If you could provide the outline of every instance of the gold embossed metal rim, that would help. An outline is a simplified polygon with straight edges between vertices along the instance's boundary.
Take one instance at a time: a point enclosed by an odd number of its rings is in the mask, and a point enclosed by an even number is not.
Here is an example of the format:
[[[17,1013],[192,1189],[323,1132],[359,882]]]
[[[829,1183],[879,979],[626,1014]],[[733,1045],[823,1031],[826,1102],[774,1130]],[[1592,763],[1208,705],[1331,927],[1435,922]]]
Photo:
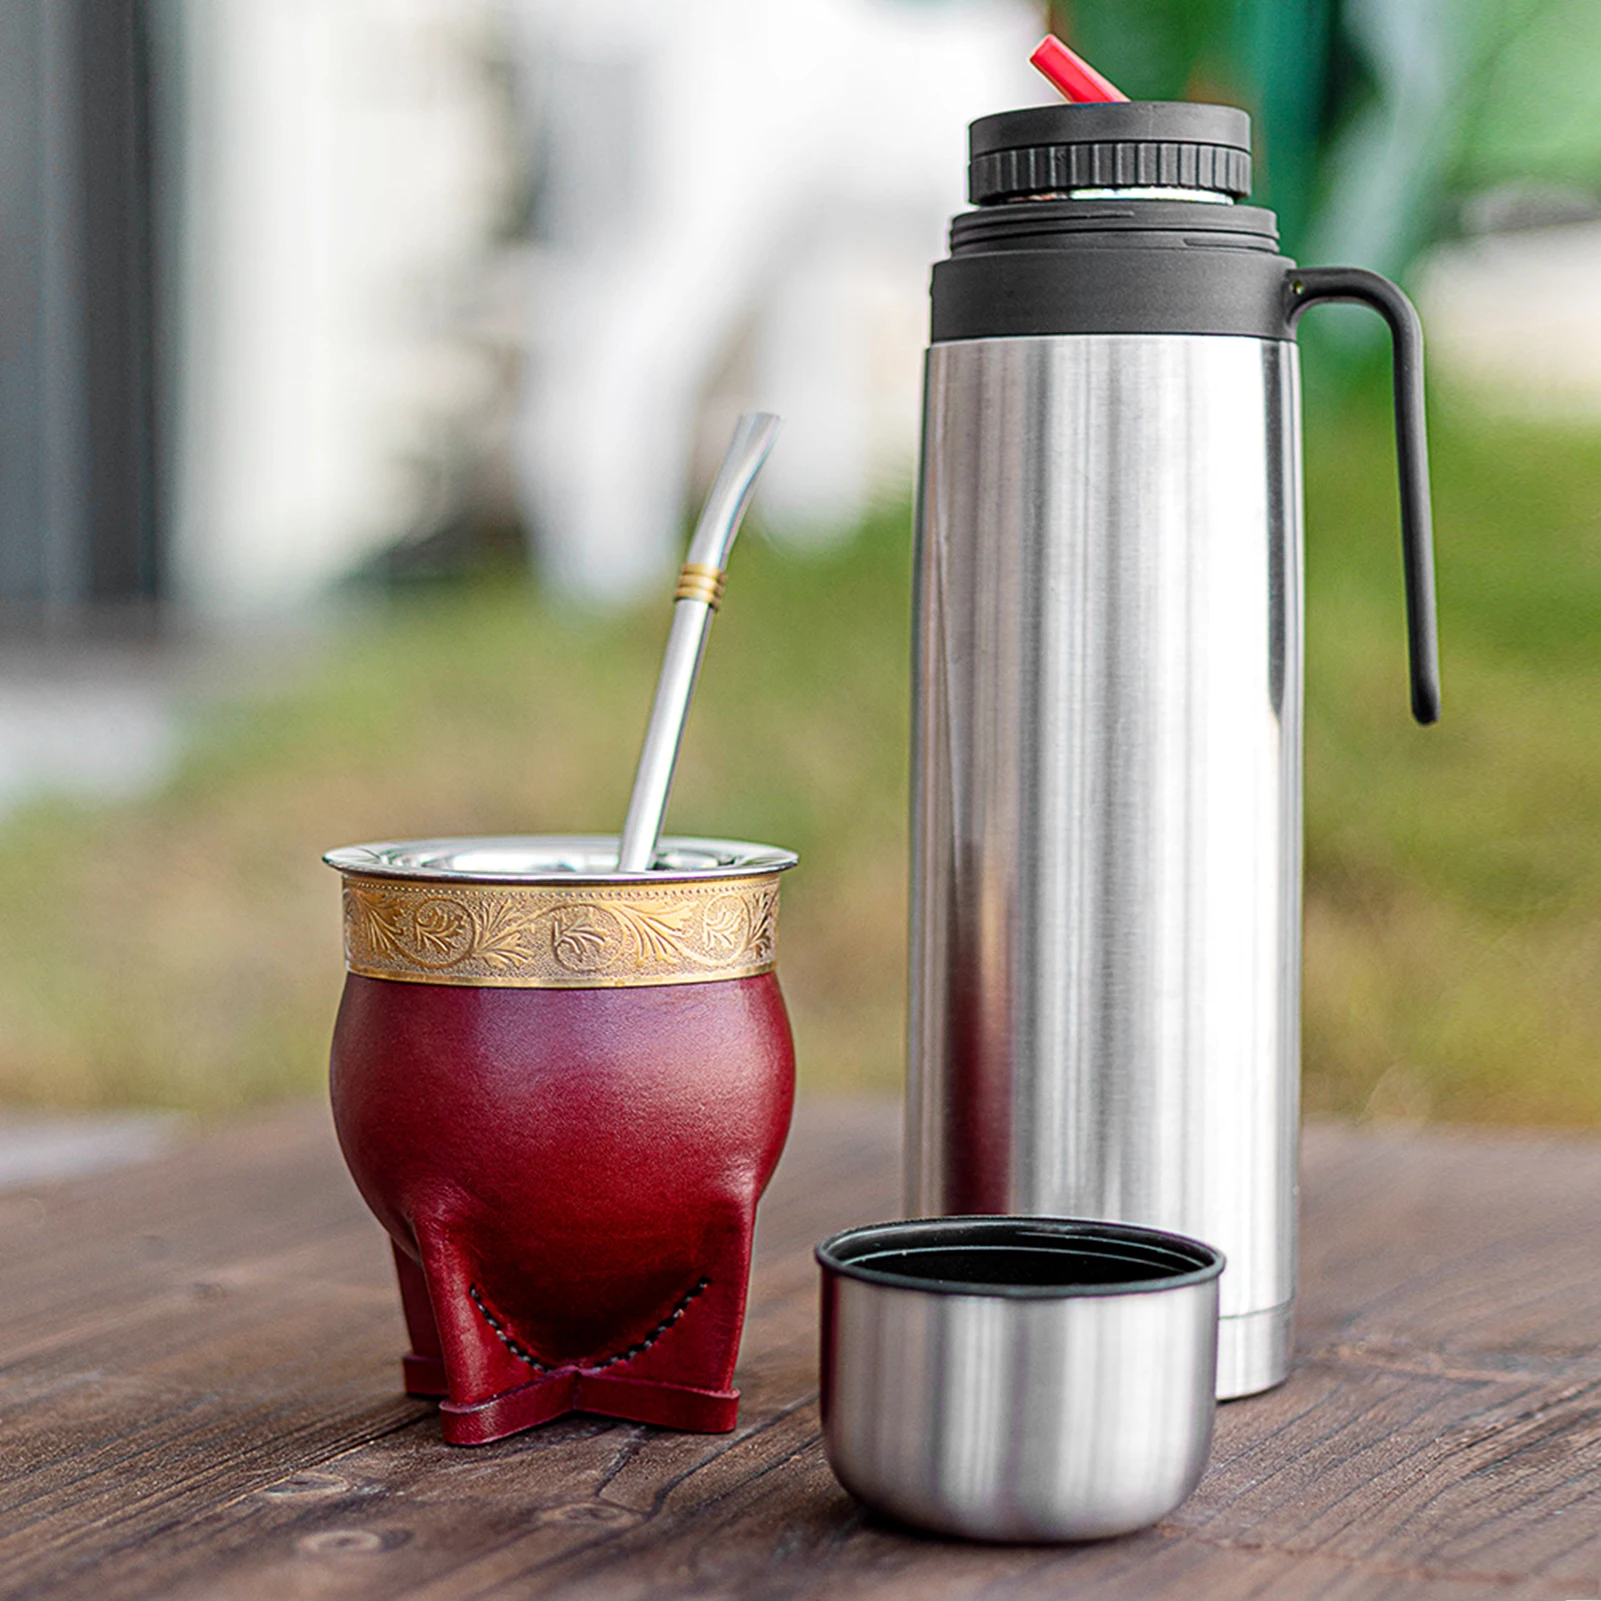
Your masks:
[[[638,987],[715,981],[757,975],[775,966],[779,873],[794,861],[793,854],[733,842],[665,841],[664,850],[682,865],[635,875],[582,869],[605,866],[604,840],[548,838],[535,841],[433,841],[347,848],[326,858],[343,872],[345,945],[348,970],[369,977],[458,986],[548,988]],[[383,851],[391,864],[404,855],[430,860],[423,876],[404,876],[395,864],[382,873],[352,870],[343,863],[360,853]],[[492,880],[463,877],[460,862],[481,875],[485,860],[522,864]],[[706,854],[720,859],[722,868],[683,865]],[[551,868],[552,856],[573,865]]]

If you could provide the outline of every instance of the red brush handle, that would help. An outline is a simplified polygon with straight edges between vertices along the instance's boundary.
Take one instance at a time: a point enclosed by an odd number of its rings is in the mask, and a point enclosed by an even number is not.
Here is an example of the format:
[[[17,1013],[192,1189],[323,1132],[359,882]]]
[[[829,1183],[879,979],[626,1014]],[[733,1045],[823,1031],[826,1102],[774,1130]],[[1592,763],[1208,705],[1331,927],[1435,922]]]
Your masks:
[[[1080,103],[1126,102],[1129,98],[1054,35],[1047,35],[1032,54],[1029,61],[1070,101]]]

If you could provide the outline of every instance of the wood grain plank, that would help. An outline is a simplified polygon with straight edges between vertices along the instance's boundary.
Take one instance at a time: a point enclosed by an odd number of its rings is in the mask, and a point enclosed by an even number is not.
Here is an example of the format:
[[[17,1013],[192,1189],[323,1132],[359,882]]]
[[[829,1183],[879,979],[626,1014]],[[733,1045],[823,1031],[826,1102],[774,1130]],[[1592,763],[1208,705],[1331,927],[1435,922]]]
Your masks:
[[[1282,1390],[1222,1408],[1212,1466],[1196,1495],[1160,1528],[1122,1541],[1070,1548],[987,1548],[922,1538],[867,1518],[829,1475],[817,1435],[814,1241],[832,1228],[896,1211],[898,1110],[850,1103],[805,1109],[763,1212],[740,1380],[745,1398],[735,1436],[696,1437],[578,1417],[475,1452],[444,1447],[430,1410],[396,1394],[393,1362],[402,1342],[383,1243],[346,1181],[320,1112],[210,1133],[165,1161],[0,1203],[0,1592],[7,1597],[275,1597],[718,1596],[827,1597],[1265,1596],[1466,1601],[1601,1596],[1601,1290],[1593,1246],[1601,1205],[1601,1148],[1584,1140],[1314,1128],[1306,1139],[1303,1315],[1297,1371]]]

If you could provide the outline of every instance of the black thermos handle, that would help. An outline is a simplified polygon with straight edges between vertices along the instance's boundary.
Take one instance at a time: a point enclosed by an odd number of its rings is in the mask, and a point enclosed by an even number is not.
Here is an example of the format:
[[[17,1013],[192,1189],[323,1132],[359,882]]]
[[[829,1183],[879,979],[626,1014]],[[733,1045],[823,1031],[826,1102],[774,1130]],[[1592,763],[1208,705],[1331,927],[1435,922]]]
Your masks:
[[[1378,273],[1356,268],[1292,269],[1286,279],[1287,319],[1292,327],[1307,307],[1320,302],[1355,301],[1373,308],[1386,320],[1392,336],[1394,397],[1413,712],[1419,724],[1432,724],[1441,716],[1430,491],[1426,441],[1421,326],[1414,307],[1400,288]]]

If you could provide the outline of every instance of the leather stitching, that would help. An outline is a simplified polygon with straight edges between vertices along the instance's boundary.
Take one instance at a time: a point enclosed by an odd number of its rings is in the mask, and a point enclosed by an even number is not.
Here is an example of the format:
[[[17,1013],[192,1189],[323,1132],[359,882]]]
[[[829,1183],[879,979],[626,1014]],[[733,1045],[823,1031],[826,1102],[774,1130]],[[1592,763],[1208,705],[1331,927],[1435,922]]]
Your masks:
[[[485,1321],[513,1356],[541,1373],[548,1373],[553,1369],[540,1362],[514,1340],[501,1322],[486,1306],[476,1286],[469,1286],[469,1295]]]
[[[636,1357],[655,1343],[680,1319],[691,1302],[709,1287],[710,1280],[702,1277],[676,1304],[671,1312],[640,1341],[621,1352],[594,1364],[588,1365],[588,1370],[595,1371]]]
[[[654,1345],[684,1314],[690,1304],[710,1286],[710,1280],[703,1277],[683,1295],[666,1317],[646,1334],[640,1341],[620,1352],[594,1363],[574,1364],[582,1371],[596,1371],[633,1359]],[[488,1308],[476,1286],[470,1285],[468,1291],[470,1298],[487,1324],[514,1357],[540,1373],[557,1371],[536,1358],[513,1338],[504,1323]]]

